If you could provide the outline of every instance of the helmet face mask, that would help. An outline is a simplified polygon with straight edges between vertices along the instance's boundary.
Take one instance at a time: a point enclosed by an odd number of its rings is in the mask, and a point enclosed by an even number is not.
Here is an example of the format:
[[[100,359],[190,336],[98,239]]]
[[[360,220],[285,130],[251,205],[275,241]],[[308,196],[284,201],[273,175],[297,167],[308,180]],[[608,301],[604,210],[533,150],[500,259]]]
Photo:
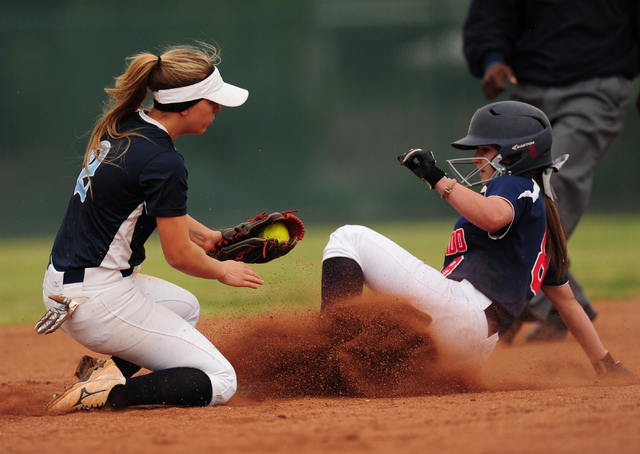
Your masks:
[[[542,111],[528,104],[516,101],[502,101],[485,106],[477,110],[471,120],[467,136],[451,144],[455,148],[463,150],[475,150],[482,146],[490,145],[497,149],[498,153],[491,161],[491,165],[495,170],[494,174],[484,182],[471,182],[474,186],[489,181],[502,175],[518,175],[531,170],[548,168],[553,162],[551,155],[552,133],[550,122]],[[448,164],[456,176],[461,178],[461,183],[466,185],[480,170],[473,171],[466,177],[462,177],[461,173],[456,170],[454,166],[472,162],[471,158],[447,160]],[[472,158],[477,160],[482,158]]]
[[[458,158],[447,160],[446,162],[458,182],[463,185],[470,188],[480,185],[485,185],[490,181],[506,173],[506,168],[499,162],[502,160],[502,156],[498,153],[490,160],[484,157],[470,158]],[[480,176],[480,172],[487,167],[492,167],[494,170],[491,176],[484,179]],[[473,166],[473,169],[465,177],[457,168],[469,165]],[[479,167],[476,164],[477,161],[486,161],[483,165]]]

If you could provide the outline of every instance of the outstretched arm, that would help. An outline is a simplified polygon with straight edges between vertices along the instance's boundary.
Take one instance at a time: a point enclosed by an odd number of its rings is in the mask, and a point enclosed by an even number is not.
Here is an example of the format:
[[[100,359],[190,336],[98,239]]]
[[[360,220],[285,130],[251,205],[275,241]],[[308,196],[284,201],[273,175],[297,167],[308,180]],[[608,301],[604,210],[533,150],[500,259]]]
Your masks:
[[[635,384],[640,382],[637,376],[619,362],[614,360],[610,353],[605,349],[592,323],[574,296],[573,292],[568,283],[561,286],[542,286],[541,289],[558,310],[564,322],[573,336],[579,343],[589,358],[595,370],[598,375],[605,375],[609,378],[627,384]]]
[[[498,231],[512,222],[514,217],[513,207],[506,200],[499,197],[486,197],[474,191],[459,184],[454,184],[449,193],[447,200],[458,212],[477,227],[490,233]],[[444,177],[436,183],[435,188],[441,195],[445,190],[454,180]]]
[[[207,256],[201,247],[206,247],[214,237],[206,232],[206,228],[186,215],[177,217],[156,217],[162,247],[165,258],[172,267],[191,276],[207,279],[213,279],[230,286],[256,288],[264,283],[257,273],[249,266],[240,262],[230,261],[221,262]]]
[[[436,190],[440,193],[442,198],[447,200],[459,213],[479,228],[491,233],[496,232],[512,222],[514,215],[512,206],[504,199],[497,197],[486,197],[459,184],[454,180],[446,177],[445,173],[436,166],[435,158],[430,150],[412,149],[398,157],[400,164],[408,168],[419,178],[428,183],[431,188]]]
[[[576,339],[592,362],[598,361],[604,358],[607,353],[591,321],[576,299],[568,283],[561,286],[542,286],[541,289],[557,309],[566,325],[573,336]]]

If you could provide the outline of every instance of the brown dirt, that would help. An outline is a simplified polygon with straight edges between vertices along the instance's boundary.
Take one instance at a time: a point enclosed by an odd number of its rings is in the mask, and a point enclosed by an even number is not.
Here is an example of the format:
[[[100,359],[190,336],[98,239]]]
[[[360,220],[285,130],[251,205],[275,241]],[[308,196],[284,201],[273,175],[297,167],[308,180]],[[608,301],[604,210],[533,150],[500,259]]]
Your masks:
[[[511,346],[499,344],[479,378],[462,380],[438,375],[433,363],[438,354],[416,314],[400,305],[368,313],[364,323],[357,323],[363,314],[349,311],[318,318],[315,314],[281,314],[250,320],[206,320],[198,326],[236,366],[241,389],[226,406],[211,408],[140,408],[117,411],[105,410],[54,416],[43,414],[42,407],[50,396],[75,380],[73,373],[81,355],[92,354],[61,332],[39,337],[31,327],[0,328],[0,452],[64,452],[70,454],[90,452],[158,452],[309,453],[328,452],[407,453],[411,452],[484,453],[638,453],[640,444],[640,386],[597,381],[589,362],[571,335],[562,341],[532,344],[523,339],[531,324],[525,325]],[[640,301],[596,303],[599,315],[594,324],[611,354],[635,372],[640,374]]]

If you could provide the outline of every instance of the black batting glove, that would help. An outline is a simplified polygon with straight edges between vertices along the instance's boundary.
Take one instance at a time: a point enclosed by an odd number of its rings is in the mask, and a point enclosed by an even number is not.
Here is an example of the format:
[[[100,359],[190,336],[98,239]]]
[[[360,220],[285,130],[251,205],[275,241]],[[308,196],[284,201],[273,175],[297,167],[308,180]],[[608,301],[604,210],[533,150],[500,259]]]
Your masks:
[[[431,189],[433,189],[438,181],[447,175],[442,170],[435,165],[436,163],[435,157],[431,151],[419,149],[412,149],[405,153],[397,157],[401,165],[402,165],[410,169],[420,179],[428,183]]]

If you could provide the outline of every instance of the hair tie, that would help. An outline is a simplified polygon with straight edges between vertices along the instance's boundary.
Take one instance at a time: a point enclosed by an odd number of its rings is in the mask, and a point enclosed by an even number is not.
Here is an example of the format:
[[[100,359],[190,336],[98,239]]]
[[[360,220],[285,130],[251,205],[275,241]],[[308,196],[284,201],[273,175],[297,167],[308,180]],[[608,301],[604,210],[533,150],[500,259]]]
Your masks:
[[[161,65],[162,59],[161,61],[161,56],[158,56],[157,58],[157,62],[155,66],[158,67],[162,66]]]

